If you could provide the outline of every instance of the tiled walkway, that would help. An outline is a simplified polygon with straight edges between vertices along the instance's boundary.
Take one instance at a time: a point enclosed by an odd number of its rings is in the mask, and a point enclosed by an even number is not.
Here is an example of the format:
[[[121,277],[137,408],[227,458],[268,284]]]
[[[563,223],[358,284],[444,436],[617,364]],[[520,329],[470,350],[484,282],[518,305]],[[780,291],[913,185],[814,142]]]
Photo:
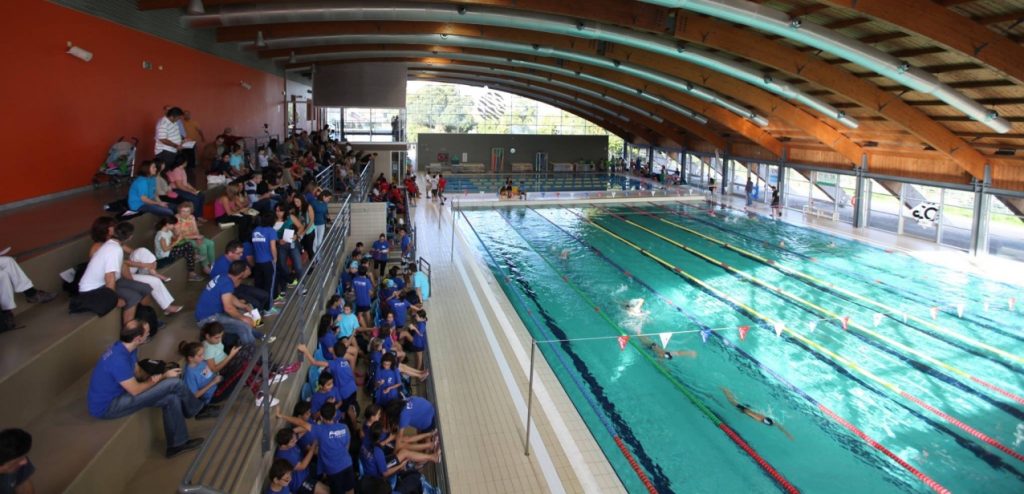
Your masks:
[[[621,483],[543,358],[536,358],[533,410],[533,429],[529,456],[524,455],[525,425],[529,369],[529,335],[489,271],[480,264],[475,253],[456,234],[454,263],[451,259],[452,209],[422,199],[414,211],[419,255],[432,264],[432,296],[428,306],[433,375],[437,389],[451,491],[495,494],[548,492],[611,493],[624,491]]]

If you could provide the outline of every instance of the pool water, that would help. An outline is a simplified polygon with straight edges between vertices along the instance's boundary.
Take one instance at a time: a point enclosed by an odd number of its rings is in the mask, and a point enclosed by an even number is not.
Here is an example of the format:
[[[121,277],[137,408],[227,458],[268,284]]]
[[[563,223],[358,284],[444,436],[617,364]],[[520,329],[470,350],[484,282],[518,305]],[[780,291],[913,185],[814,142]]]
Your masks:
[[[1021,289],[823,233],[736,212],[709,212],[679,202],[575,207],[506,207],[467,210],[461,227],[495,275],[544,355],[628,491],[649,492],[640,475],[658,492],[780,492],[788,485],[803,492],[928,492],[944,488],[954,492],[1024,492],[1024,326],[1018,308],[1009,309],[1010,298],[1020,296]],[[647,345],[672,332],[666,350],[697,353],[662,360]],[[724,389],[751,410],[769,417],[782,428],[760,423],[731,404]],[[639,297],[645,301],[637,315],[625,306]],[[633,335],[621,350],[617,336]],[[750,327],[744,340],[739,337],[740,326]]]

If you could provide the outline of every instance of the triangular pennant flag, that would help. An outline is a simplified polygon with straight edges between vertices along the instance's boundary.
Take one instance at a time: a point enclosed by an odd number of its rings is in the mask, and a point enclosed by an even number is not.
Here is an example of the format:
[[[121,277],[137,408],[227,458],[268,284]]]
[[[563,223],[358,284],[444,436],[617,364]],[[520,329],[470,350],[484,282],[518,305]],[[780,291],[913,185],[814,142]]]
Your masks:
[[[627,335],[622,335],[617,338],[619,346],[620,346],[620,351],[624,349],[627,344],[629,340],[629,336]]]
[[[781,335],[785,327],[784,323],[780,322],[775,322],[774,325],[774,330],[777,337],[781,337]]]
[[[959,302],[961,303],[957,303],[956,308],[958,317],[962,318],[965,307],[965,303]]]
[[[808,324],[808,328],[810,332],[814,332],[816,328],[817,324],[817,321],[810,321]]]
[[[876,328],[882,321],[883,317],[883,315],[879,313],[875,313],[873,316],[873,324]]]
[[[748,325],[744,325],[739,327],[739,336],[741,340],[745,340],[745,338],[750,328]]]
[[[842,328],[845,330],[847,330],[849,322],[850,317],[848,316],[844,316],[841,318]]]
[[[702,340],[703,343],[707,343],[706,342],[711,333],[710,329],[701,329],[700,333]]]
[[[930,315],[933,320],[936,320],[937,318],[939,308],[934,306],[930,308]]]
[[[1016,299],[1015,297],[1010,297],[1008,300],[1008,306],[1010,311],[1014,311],[1015,307]]]
[[[908,318],[908,314],[905,312],[901,312],[902,319],[904,323],[906,323]]]
[[[672,333],[668,332],[664,332],[659,334],[659,335],[662,345],[663,348],[667,348],[667,345],[672,335]]]
[[[983,304],[983,308],[984,312],[988,312],[990,308],[990,305],[988,301],[985,301]]]

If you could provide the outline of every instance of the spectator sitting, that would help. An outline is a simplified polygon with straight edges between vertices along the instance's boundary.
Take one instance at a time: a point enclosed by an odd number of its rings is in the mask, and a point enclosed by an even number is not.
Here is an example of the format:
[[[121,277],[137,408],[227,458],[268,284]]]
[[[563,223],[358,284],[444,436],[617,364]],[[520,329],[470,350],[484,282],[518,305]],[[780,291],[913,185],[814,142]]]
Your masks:
[[[203,402],[195,397],[180,378],[182,370],[178,368],[164,370],[158,365],[151,376],[141,381],[137,379],[138,348],[148,340],[149,328],[145,323],[126,324],[121,331],[119,341],[115,343],[102,354],[91,376],[87,398],[89,414],[100,419],[114,419],[126,416],[147,407],[160,407],[162,411],[165,436],[167,443],[166,456],[170,458],[186,451],[199,447],[203,440],[199,438],[189,439],[185,418],[195,416],[203,407]]]
[[[173,192],[183,201],[187,201],[191,203],[193,207],[193,211],[202,211],[204,202],[204,194],[189,183],[183,162],[175,164],[167,164],[165,168],[164,175]]]
[[[15,494],[30,494],[36,492],[31,477],[35,471],[35,467],[27,456],[31,449],[32,443],[32,437],[26,430],[12,428],[0,431],[0,492]]]
[[[232,169],[230,163],[231,159],[231,155],[230,151],[223,151],[218,154],[219,157],[214,159],[211,164],[208,175],[229,175]]]
[[[142,213],[151,213],[163,217],[173,216],[173,212],[169,207],[168,203],[160,200],[157,191],[156,177],[157,167],[154,161],[144,161],[138,168],[136,177],[129,190],[128,205],[131,210]]]
[[[124,251],[123,244],[129,240],[134,232],[134,226],[127,222],[121,222],[114,227],[112,236],[99,247],[91,257],[79,283],[79,296],[90,300],[100,291],[106,289],[114,291],[120,300],[117,305],[124,307],[123,316],[124,323],[134,320],[137,305],[148,298],[152,290],[149,285],[132,279],[131,273],[124,261]]]
[[[277,309],[272,306],[269,292],[257,286],[243,284],[236,287],[234,291],[235,296],[243,300],[253,306],[261,309],[266,317],[277,314]],[[236,240],[232,240],[227,244],[224,254],[213,264],[213,268],[210,273],[211,277],[224,275],[228,275],[228,271],[231,264],[236,261],[244,261],[245,250],[242,243]]]
[[[182,237],[186,239],[191,243],[197,254],[200,265],[205,273],[209,273],[211,267],[215,256],[215,246],[213,240],[205,237],[198,231],[197,219],[194,215],[195,211],[192,204],[187,202],[179,205],[177,211],[178,229]]]
[[[301,448],[298,444],[298,436],[292,428],[282,428],[275,434],[275,442],[278,447],[275,453],[275,461],[271,468],[270,482],[271,486],[270,492],[282,492],[317,494],[324,494],[328,492],[326,485],[316,481],[315,476],[311,476],[309,470],[310,464],[317,451],[316,443],[309,447],[304,456]],[[284,471],[291,473],[289,482],[284,482]],[[275,479],[279,482],[280,487],[275,491]]]
[[[20,267],[14,258],[7,256],[0,256],[0,308],[2,312],[0,316],[0,332],[19,328],[15,325],[13,312],[16,307],[14,293],[23,293],[29,303],[45,303],[54,299],[56,294],[36,289],[32,282]]]
[[[263,181],[263,173],[256,170],[244,184],[244,191],[251,206],[259,212],[271,211],[276,203],[275,197],[267,184]]]
[[[162,268],[171,265],[176,259],[184,259],[188,270],[189,281],[199,281],[203,279],[197,271],[195,247],[182,236],[179,228],[177,228],[178,222],[177,217],[162,218],[156,225],[157,231],[154,241],[154,251],[157,261],[157,268]]]
[[[174,298],[164,284],[171,279],[156,272],[158,258],[145,247],[132,250],[130,258],[132,264],[141,267],[128,266],[129,272],[132,280],[146,284],[151,290],[150,295],[167,316],[182,311],[182,306],[173,304]]]
[[[214,401],[216,389],[224,378],[212,371],[204,357],[204,349],[202,343],[181,341],[178,348],[179,352],[185,359],[184,380],[190,391],[205,404],[203,408],[196,416],[198,420],[217,413]],[[225,394],[220,397],[225,398]]]
[[[253,311],[253,307],[235,297],[234,290],[250,273],[248,265],[242,260],[231,262],[227,275],[221,275],[213,278],[204,289],[197,302],[195,310],[195,317],[200,327],[211,322],[220,322],[224,327],[226,332],[236,336],[240,344],[247,345],[255,342],[258,338],[262,339],[263,335],[253,329],[255,322],[249,314]],[[268,343],[273,341],[273,337],[268,339]]]
[[[240,240],[248,239],[251,235],[252,229],[252,217],[245,213],[248,208],[248,202],[246,198],[240,194],[240,187],[233,183],[226,186],[224,195],[217,199],[214,209],[216,221],[223,226],[233,224],[237,225]]]

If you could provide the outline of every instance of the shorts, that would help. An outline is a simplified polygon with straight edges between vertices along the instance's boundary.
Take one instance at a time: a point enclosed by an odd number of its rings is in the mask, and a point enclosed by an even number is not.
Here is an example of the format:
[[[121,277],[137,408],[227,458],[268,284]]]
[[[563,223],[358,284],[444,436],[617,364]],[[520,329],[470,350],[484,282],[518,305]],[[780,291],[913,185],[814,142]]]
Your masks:
[[[295,494],[315,494],[316,484],[317,483],[315,479],[306,479],[296,490],[292,491]]]
[[[356,310],[357,313],[369,312],[370,311],[372,307],[371,306],[357,305]]]
[[[326,483],[330,490],[331,494],[343,494],[356,488],[356,481],[353,469],[354,468],[350,467],[335,474],[326,476]]]

